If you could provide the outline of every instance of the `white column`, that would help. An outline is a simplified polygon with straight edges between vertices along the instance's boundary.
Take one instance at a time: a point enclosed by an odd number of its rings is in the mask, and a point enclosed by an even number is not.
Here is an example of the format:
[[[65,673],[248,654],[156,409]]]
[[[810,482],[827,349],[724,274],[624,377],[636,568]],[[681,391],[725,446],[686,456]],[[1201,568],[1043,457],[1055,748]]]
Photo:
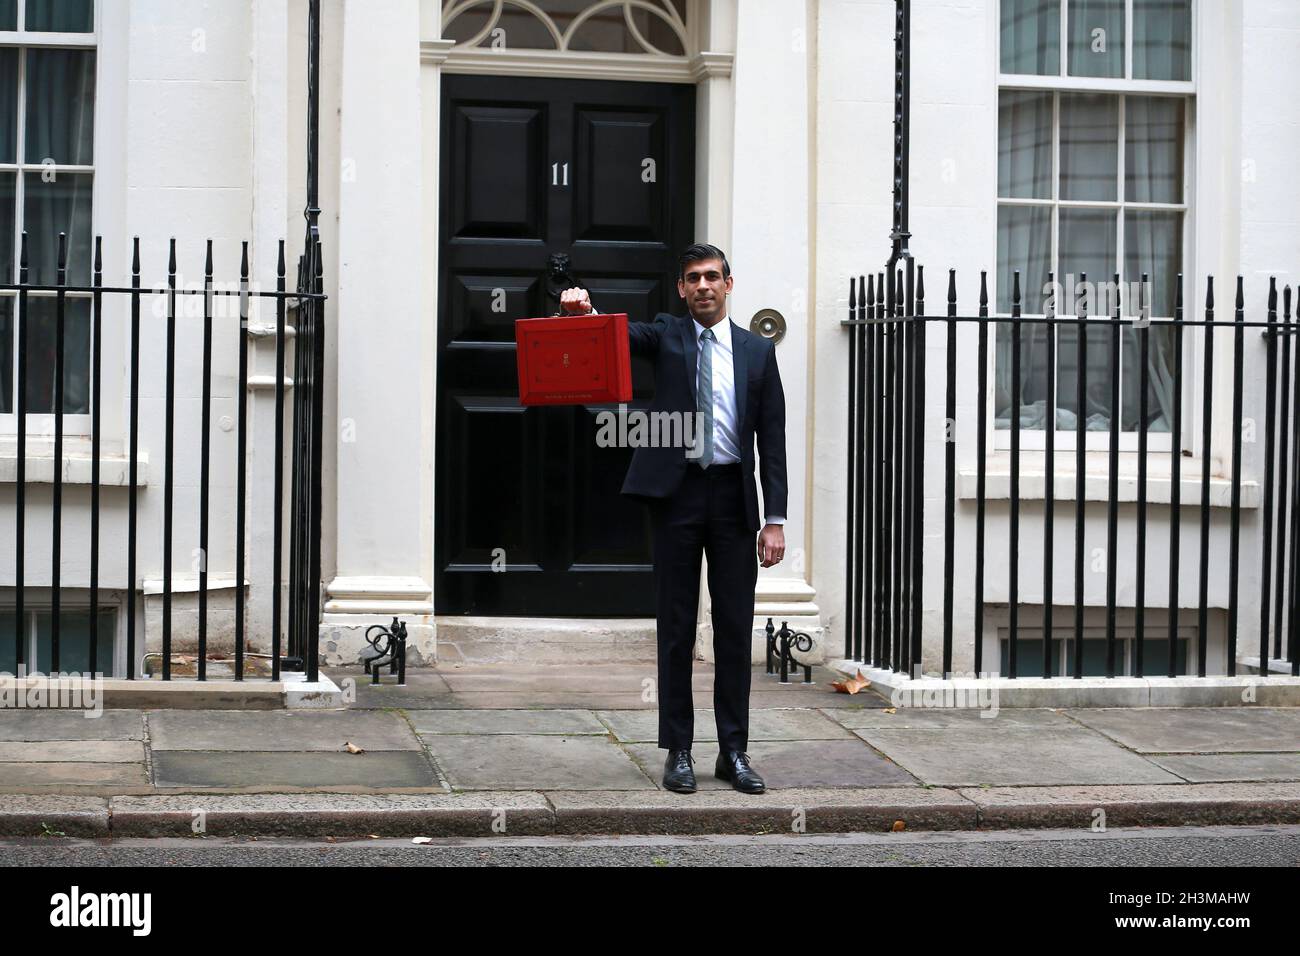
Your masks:
[[[273,289],[277,265],[279,240],[286,239],[286,259],[290,259],[302,237],[288,236],[289,120],[288,111],[289,15],[287,6],[279,0],[255,0],[252,10],[252,69],[253,229],[250,254],[250,273],[263,289]],[[250,321],[248,414],[250,426],[247,469],[248,507],[245,578],[251,585],[247,591],[246,616],[248,639],[256,651],[269,653],[272,643],[273,521],[275,406],[275,303],[267,301],[256,310],[256,320]],[[282,621],[287,621],[287,566],[289,523],[286,507],[283,520],[281,605]],[[284,484],[289,487],[289,455],[285,456]],[[289,447],[292,437],[286,412],[285,445]],[[285,409],[292,408],[292,391],[285,389]],[[291,365],[286,357],[285,379],[292,379]]]
[[[788,498],[785,516],[786,557],[778,566],[760,570],[756,588],[753,658],[763,660],[766,619],[812,634],[817,644],[810,659],[819,659],[823,629],[808,576],[807,505],[811,303],[814,265],[810,240],[809,82],[814,36],[810,36],[808,0],[742,0],[710,5],[709,48],[719,53],[700,55],[706,66],[713,66],[701,88],[702,143],[707,143],[699,206],[708,232],[698,238],[721,245],[729,256],[736,282],[730,305],[732,319],[744,329],[760,309],[776,309],[784,318],[788,329],[776,349],[786,398],[786,438]],[[734,68],[724,77],[709,58],[734,50]],[[705,659],[711,658],[711,629],[706,620],[700,627]]]
[[[328,583],[321,646],[327,660],[354,659],[366,626],[398,615],[408,622],[414,664],[432,655],[432,540],[427,508],[432,478],[433,405],[428,380],[433,370],[434,322],[422,275],[433,266],[425,246],[424,193],[437,188],[436,178],[426,183],[425,145],[433,133],[422,125],[420,60],[421,6],[418,0],[345,0],[342,43],[337,323],[337,431],[327,437],[337,448],[337,513],[336,576]]]

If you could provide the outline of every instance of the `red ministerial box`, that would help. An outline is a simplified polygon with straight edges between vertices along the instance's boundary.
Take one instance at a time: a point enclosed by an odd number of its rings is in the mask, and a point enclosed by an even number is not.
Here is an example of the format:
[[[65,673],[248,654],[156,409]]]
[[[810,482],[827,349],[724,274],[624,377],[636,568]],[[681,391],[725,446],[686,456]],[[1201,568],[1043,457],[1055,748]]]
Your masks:
[[[626,313],[515,320],[520,404],[525,405],[552,405],[629,402],[633,394]]]

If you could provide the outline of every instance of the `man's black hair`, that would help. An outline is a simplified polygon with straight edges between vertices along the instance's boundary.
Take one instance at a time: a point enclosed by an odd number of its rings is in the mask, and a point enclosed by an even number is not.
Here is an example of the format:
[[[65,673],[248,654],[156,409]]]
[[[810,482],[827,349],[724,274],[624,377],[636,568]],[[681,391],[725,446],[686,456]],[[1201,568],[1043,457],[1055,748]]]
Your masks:
[[[725,255],[722,250],[713,245],[705,243],[696,243],[686,248],[679,257],[679,278],[684,278],[686,267],[691,263],[711,259],[719,259],[722,263],[724,279],[730,277],[731,273],[730,267]]]

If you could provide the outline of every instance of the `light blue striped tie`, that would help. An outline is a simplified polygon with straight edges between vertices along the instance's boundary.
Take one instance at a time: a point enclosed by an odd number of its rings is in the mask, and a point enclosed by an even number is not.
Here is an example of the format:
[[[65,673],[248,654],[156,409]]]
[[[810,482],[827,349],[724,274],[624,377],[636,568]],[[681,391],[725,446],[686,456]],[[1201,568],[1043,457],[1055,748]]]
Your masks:
[[[712,346],[715,336],[711,329],[706,329],[701,336],[701,353],[697,389],[697,409],[702,416],[703,450],[697,464],[702,468],[706,468],[711,464],[714,450],[714,416],[712,380]]]

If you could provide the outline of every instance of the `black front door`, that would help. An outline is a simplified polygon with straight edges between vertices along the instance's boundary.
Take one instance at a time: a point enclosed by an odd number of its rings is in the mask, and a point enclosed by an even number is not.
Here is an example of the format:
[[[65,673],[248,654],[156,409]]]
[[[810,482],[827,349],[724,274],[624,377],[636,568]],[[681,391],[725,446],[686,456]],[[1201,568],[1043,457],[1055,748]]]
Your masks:
[[[553,254],[564,254],[602,312],[627,312],[630,321],[649,321],[658,311],[678,311],[676,254],[692,240],[694,216],[694,86],[675,84],[444,75],[442,82],[441,178],[435,603],[438,613],[556,616],[651,616],[654,612],[649,522],[643,507],[618,495],[632,450],[597,446],[598,413],[618,406],[520,407],[513,320],[553,314],[559,306],[548,294],[548,263]],[[633,357],[634,408],[646,408],[653,391],[652,363]]]

